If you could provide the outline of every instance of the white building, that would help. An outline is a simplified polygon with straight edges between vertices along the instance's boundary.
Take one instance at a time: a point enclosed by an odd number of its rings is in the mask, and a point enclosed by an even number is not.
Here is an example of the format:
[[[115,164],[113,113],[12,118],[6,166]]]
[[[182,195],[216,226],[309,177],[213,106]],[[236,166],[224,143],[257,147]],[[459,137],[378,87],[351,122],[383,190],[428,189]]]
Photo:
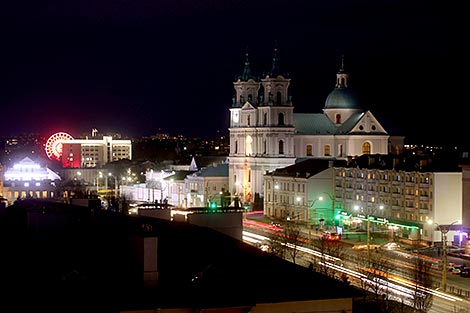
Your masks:
[[[35,162],[30,157],[26,157],[13,165],[13,167],[5,169],[3,176],[3,187],[2,194],[10,203],[19,198],[28,198],[51,199],[57,197],[56,190],[56,186],[61,179],[59,175],[47,167]]]
[[[243,73],[234,84],[235,94],[230,112],[230,120],[229,189],[232,194],[241,196],[246,201],[257,207],[262,203],[265,191],[263,177],[265,173],[294,164],[297,158],[326,158],[346,160],[351,157],[364,154],[386,154],[392,151],[401,152],[404,139],[398,137],[391,140],[390,136],[371,112],[363,109],[359,100],[349,85],[349,76],[345,70],[343,62],[337,75],[334,89],[327,97],[322,113],[294,113],[294,108],[289,91],[290,79],[279,70],[278,58],[275,51],[272,69],[264,78],[258,79],[251,73],[248,55]]]
[[[463,177],[460,171],[435,171],[431,168],[418,171],[413,169],[414,163],[408,168],[395,157],[386,155],[364,155],[342,166],[338,160],[334,161],[315,159],[308,159],[291,166],[265,174],[265,214],[273,218],[284,219],[288,217],[317,229],[322,228],[338,231],[337,227],[364,227],[363,222],[367,220],[367,215],[372,219],[371,228],[375,231],[382,231],[388,238],[412,243],[431,244],[441,241],[441,233],[437,225],[444,227],[451,225],[447,239],[454,242],[455,236],[466,236],[463,221],[464,214],[463,205]],[[464,239],[455,240],[459,242]]]
[[[185,183],[186,196],[186,203],[188,207],[208,207],[212,203],[218,206],[226,206],[230,203],[224,198],[227,194],[228,188],[228,163],[222,163],[220,164],[215,164],[205,167],[194,173],[189,175],[184,179]]]

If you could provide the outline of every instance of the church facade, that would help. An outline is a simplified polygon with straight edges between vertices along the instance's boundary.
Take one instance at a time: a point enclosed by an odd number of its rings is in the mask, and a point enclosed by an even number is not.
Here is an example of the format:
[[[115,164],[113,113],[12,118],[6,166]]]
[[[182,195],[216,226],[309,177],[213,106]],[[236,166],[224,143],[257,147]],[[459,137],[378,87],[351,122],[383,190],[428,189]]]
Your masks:
[[[264,186],[263,178],[266,173],[294,164],[297,159],[314,158],[342,159],[346,160],[364,154],[386,154],[390,152],[390,136],[371,111],[363,109],[359,99],[349,84],[349,75],[345,70],[343,59],[336,77],[336,84],[327,97],[322,113],[295,113],[289,89],[291,79],[279,70],[279,61],[275,48],[271,71],[259,79],[252,72],[247,54],[243,72],[234,83],[235,94],[230,109],[230,119],[229,190],[234,195],[238,195],[243,202],[252,206],[262,202]],[[398,150],[402,149],[403,141],[396,144]]]

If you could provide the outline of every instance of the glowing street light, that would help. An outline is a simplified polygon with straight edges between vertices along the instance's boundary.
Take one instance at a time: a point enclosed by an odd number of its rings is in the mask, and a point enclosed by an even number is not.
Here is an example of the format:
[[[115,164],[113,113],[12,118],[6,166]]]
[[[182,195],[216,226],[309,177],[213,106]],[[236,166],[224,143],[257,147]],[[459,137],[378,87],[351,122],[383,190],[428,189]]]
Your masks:
[[[310,211],[312,211],[317,212],[314,206],[317,201],[323,201],[323,196],[322,198],[321,196],[316,199],[310,200],[308,204],[308,212],[307,210],[309,217],[308,215],[307,219],[310,224],[312,224],[314,223],[310,221],[313,220],[313,212]],[[323,225],[321,225],[321,228],[323,228]]]

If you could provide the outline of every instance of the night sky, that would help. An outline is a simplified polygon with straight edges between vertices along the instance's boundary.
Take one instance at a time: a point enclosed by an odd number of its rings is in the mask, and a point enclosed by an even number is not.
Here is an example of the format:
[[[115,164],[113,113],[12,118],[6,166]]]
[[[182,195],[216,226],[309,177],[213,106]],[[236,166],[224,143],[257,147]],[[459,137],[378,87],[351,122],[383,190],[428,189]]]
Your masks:
[[[432,143],[464,134],[467,127],[462,117],[467,99],[463,97],[468,84],[467,67],[467,37],[463,1],[417,1],[361,0],[357,1],[275,0],[133,0],[29,1],[15,0],[0,7],[0,105],[3,118],[0,124],[0,136],[9,136],[27,132],[35,132],[47,136],[58,131],[65,131],[76,137],[96,128],[104,133],[118,133],[132,137],[147,136],[160,132],[210,138],[228,132],[228,113],[234,93],[233,82],[236,76],[242,73],[245,53],[249,53],[252,71],[260,73],[270,70],[274,47],[277,43],[281,69],[290,75],[294,112],[321,113],[327,95],[334,87],[337,71],[343,54],[353,87],[362,95],[364,107],[370,110],[389,131],[406,136],[408,142]]]

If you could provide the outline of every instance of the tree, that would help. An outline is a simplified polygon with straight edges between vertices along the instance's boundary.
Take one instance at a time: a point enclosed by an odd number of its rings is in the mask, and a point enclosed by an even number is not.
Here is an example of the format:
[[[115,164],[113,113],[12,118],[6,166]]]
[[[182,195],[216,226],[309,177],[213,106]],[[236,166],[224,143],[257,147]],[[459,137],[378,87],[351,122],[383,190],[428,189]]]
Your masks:
[[[298,249],[298,245],[302,238],[301,235],[301,227],[296,223],[292,221],[286,221],[282,224],[283,240],[284,246],[287,247],[287,254],[291,259],[294,264],[296,264],[296,259],[299,251]]]
[[[424,313],[429,311],[432,306],[433,300],[433,295],[423,290],[423,287],[428,288],[432,287],[432,276],[430,272],[430,268],[422,258],[414,258],[414,268],[410,271],[412,271],[410,276],[412,277],[414,282],[413,295],[413,306],[414,312],[419,313]]]
[[[344,247],[339,240],[330,240],[323,236],[316,238],[315,237],[311,239],[311,243],[314,248],[320,252],[320,257],[313,256],[313,261],[316,266],[316,270],[327,276],[331,277],[335,277],[338,272],[327,263],[333,263],[333,259],[343,259],[345,251]],[[342,278],[340,276],[339,278],[347,281],[347,276]]]
[[[296,263],[299,250],[298,249],[299,242],[302,238],[301,233],[301,227],[297,223],[283,219],[276,219],[272,221],[274,225],[280,225],[278,230],[273,232],[269,237],[271,243],[270,252],[280,257],[284,258],[288,256],[294,264]]]
[[[361,280],[362,289],[366,291],[365,295],[366,297],[370,295],[370,299],[364,299],[368,302],[372,302],[370,304],[377,308],[378,312],[391,312],[389,300],[389,294],[388,289],[391,267],[391,265],[382,253],[372,253],[369,260],[369,255],[361,255],[357,257],[356,263],[359,270],[364,276]]]

